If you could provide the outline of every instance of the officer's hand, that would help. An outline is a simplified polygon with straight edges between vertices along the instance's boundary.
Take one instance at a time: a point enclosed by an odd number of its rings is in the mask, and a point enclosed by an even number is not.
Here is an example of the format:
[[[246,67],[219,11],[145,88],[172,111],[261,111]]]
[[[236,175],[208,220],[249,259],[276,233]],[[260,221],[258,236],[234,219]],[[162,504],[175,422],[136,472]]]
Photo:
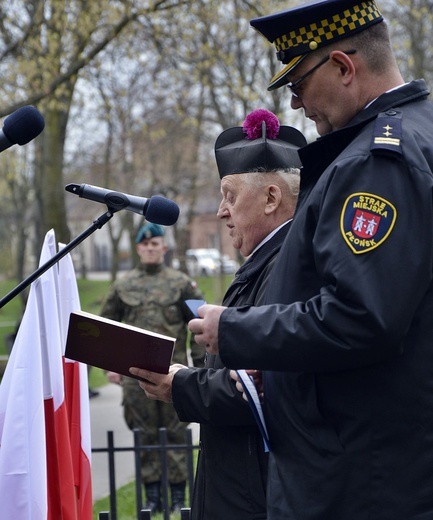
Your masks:
[[[188,325],[190,331],[195,335],[194,338],[197,343],[205,347],[208,353],[213,354],[218,354],[218,329],[220,317],[222,313],[227,307],[205,304],[198,308],[197,312],[199,317],[191,320]]]

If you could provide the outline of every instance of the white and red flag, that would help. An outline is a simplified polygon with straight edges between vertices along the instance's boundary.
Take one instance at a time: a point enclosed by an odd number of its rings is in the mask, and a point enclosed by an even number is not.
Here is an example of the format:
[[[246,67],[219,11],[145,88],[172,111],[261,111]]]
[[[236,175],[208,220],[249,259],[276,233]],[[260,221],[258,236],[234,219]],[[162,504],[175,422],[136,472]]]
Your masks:
[[[79,520],[92,520],[91,449],[91,436],[88,377],[87,366],[79,362],[64,358],[65,392],[69,422],[71,448],[74,476],[74,483],[76,491],[78,516]],[[70,313],[81,308],[73,263],[69,254],[59,261],[59,296],[63,353],[65,353],[66,341]]]
[[[79,395],[78,404],[88,411],[88,392],[84,400],[76,389],[81,387],[79,367],[75,383],[65,385],[64,366],[65,314],[66,302],[80,303],[75,293],[72,297],[66,293],[71,288],[61,280],[64,267],[67,263],[62,259],[62,268],[57,264],[40,276],[31,286],[27,304],[0,388],[0,496],[4,498],[1,508],[1,517],[17,520],[91,520],[91,479],[81,487],[80,476],[90,470],[90,455],[87,466],[73,447],[73,437],[82,439],[81,426],[81,414],[79,414],[79,434],[72,432],[78,428],[72,425],[69,418],[74,415],[69,407],[75,400],[66,394],[71,390]],[[39,265],[45,264],[55,253],[55,233],[51,231],[46,235]],[[90,433],[84,444],[90,446]],[[90,511],[88,505],[90,499]]]

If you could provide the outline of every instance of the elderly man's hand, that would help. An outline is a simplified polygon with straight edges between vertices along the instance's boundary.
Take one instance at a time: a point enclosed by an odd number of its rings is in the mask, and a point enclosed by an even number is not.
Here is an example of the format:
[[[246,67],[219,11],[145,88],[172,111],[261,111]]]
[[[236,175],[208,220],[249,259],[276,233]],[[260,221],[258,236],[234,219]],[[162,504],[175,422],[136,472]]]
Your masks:
[[[199,344],[205,347],[210,354],[218,354],[218,330],[220,317],[222,313],[227,307],[205,304],[198,308],[198,312],[199,318],[196,318],[190,321],[188,325],[190,330],[195,336],[195,341]]]
[[[129,369],[130,373],[141,378],[139,385],[143,390],[149,399],[158,400],[170,403],[172,402],[172,384],[174,376],[178,370],[187,368],[186,366],[179,364],[174,364],[170,366],[168,374],[162,374],[143,369],[132,367]]]

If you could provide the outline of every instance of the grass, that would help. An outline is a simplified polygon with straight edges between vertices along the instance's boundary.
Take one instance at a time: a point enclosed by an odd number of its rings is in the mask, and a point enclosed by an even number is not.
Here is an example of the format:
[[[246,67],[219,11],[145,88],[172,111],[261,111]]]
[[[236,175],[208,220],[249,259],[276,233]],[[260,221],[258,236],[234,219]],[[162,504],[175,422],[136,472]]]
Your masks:
[[[117,512],[117,517],[121,520],[136,520],[137,516],[135,497],[135,483],[132,482],[118,489],[116,494]],[[106,512],[110,511],[110,506],[109,497],[106,497],[95,502],[93,508],[93,520],[99,520],[99,512]],[[152,516],[157,518],[157,514]],[[162,520],[162,515],[160,517]]]
[[[17,296],[10,301],[0,309],[0,355],[5,355],[9,352],[6,343],[7,336],[15,332],[17,324],[21,316],[22,306],[21,298]],[[13,290],[17,284],[14,280],[5,280],[0,282],[0,295],[3,297]]]
[[[117,512],[117,518],[120,520],[137,520],[137,514],[135,498],[135,482],[132,482],[118,489],[116,494]],[[110,504],[109,497],[105,497],[95,502],[93,506],[93,520],[99,520],[99,513],[110,511]],[[164,518],[163,513],[152,513],[152,520],[163,520]],[[180,513],[178,514],[170,513],[170,520],[180,520]],[[186,493],[186,498],[188,498],[188,487]],[[185,507],[189,507],[188,503]]]

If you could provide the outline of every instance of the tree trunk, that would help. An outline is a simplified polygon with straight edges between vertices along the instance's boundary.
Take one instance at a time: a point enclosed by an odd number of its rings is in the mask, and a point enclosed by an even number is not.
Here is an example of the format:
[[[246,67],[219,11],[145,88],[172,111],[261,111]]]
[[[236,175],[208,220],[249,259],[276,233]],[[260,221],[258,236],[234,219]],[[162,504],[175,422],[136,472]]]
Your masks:
[[[54,229],[57,242],[69,243],[70,239],[70,232],[67,221],[65,203],[65,193],[63,177],[63,168],[64,148],[66,136],[66,129],[69,115],[70,103],[73,91],[72,85],[68,94],[62,102],[58,101],[51,102],[44,110],[45,127],[40,140],[41,151],[40,155],[41,160],[37,166],[37,171],[35,177],[35,190],[37,207],[36,226],[35,234],[36,238],[36,249],[35,254],[38,259],[45,235],[50,229]]]

